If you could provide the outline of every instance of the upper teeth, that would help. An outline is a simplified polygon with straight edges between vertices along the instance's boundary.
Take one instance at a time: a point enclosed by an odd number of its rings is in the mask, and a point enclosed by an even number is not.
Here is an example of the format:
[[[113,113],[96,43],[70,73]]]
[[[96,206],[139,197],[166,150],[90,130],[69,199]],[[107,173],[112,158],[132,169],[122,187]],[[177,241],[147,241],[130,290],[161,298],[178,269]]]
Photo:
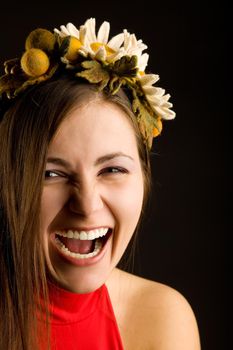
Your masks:
[[[100,229],[96,229],[88,231],[76,231],[71,230],[65,231],[57,231],[56,234],[64,237],[77,239],[84,240],[92,240],[105,236],[108,231],[108,228],[98,228]]]

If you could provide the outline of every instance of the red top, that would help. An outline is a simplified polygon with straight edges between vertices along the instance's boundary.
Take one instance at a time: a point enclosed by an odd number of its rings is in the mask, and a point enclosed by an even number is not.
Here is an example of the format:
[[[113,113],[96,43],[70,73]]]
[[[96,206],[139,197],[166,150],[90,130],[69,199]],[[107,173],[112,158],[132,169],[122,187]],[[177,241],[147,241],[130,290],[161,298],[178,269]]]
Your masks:
[[[106,285],[101,286],[100,288],[93,292],[85,294],[78,294],[67,291],[50,284],[49,287],[51,319],[51,350],[124,350],[109,295]]]

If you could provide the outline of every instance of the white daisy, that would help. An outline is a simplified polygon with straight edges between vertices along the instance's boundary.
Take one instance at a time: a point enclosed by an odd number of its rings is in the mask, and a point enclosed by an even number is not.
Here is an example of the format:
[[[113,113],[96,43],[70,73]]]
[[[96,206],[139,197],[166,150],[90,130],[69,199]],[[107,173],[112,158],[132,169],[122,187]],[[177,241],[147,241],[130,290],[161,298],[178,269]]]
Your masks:
[[[56,28],[55,27],[54,32],[58,34],[60,37],[73,36],[79,39],[79,31],[72,23],[68,23],[65,27],[65,25],[61,25],[60,27],[60,31]]]
[[[124,40],[124,35],[125,34],[121,33],[115,36],[110,40],[109,39],[110,26],[109,22],[103,22],[98,31],[96,36],[96,23],[95,18],[90,18],[85,22],[84,26],[86,30],[84,45],[84,50],[89,53],[91,57],[103,61],[109,62],[113,62],[122,56],[121,52],[124,50],[121,47]]]
[[[142,54],[142,51],[146,49],[148,47],[141,41],[143,40],[137,40],[135,34],[131,34],[125,29],[123,33],[124,33],[124,45],[123,47],[124,51],[122,52],[122,56],[126,55],[132,57],[130,56],[136,55],[138,60],[138,64],[137,62],[139,73],[137,74],[140,74],[144,72],[148,62],[149,56],[147,53]]]
[[[75,38],[79,40],[80,44],[80,47],[79,52],[85,56],[86,56],[86,51],[84,48],[85,39],[86,35],[86,30],[85,26],[80,26],[80,28],[78,30],[72,23],[68,23],[65,27],[65,25],[61,25],[59,31],[56,27],[54,30],[55,34],[56,33],[62,38],[69,36],[75,37]]]
[[[156,87],[152,85],[157,82],[159,80],[159,76],[154,74],[145,74],[145,75],[141,77],[140,81],[142,88],[149,103],[152,108],[156,113],[157,115],[163,119],[168,119],[166,120],[174,119],[175,117],[175,112],[169,109],[173,107],[173,104],[169,102],[170,96],[169,94],[163,95],[165,94],[165,90],[159,87]]]
[[[130,34],[126,29],[123,31],[124,35],[124,53],[130,56],[135,55],[141,55],[142,51],[146,49],[147,47],[148,46],[144,44],[141,39],[139,40],[137,40],[135,34]]]

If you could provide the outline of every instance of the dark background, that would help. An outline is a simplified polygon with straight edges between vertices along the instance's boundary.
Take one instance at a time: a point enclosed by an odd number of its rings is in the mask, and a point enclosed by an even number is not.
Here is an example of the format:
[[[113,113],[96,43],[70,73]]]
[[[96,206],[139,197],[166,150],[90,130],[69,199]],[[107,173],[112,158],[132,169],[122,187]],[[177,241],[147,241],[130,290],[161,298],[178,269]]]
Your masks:
[[[69,22],[79,26],[89,17],[96,17],[98,27],[105,19],[111,23],[110,37],[126,28],[147,44],[150,57],[147,71],[160,74],[160,81],[156,84],[166,89],[170,94],[177,116],[175,120],[164,123],[163,135],[155,140],[152,157],[153,177],[153,190],[150,205],[139,240],[139,251],[136,258],[134,272],[141,276],[167,284],[180,291],[191,304],[198,322],[203,350],[221,350],[230,349],[232,343],[230,337],[232,306],[232,292],[230,288],[230,237],[232,233],[232,227],[230,219],[230,200],[232,195],[230,142],[232,111],[232,101],[229,56],[232,39],[230,35],[230,11],[222,1],[209,5],[202,1],[189,1],[185,3],[162,1],[155,2],[111,1],[78,1],[64,0],[59,2],[43,1],[13,3],[9,1],[0,6],[0,29],[1,67],[4,60],[16,57],[22,53],[26,36],[29,32],[37,27],[44,27],[51,30]]]

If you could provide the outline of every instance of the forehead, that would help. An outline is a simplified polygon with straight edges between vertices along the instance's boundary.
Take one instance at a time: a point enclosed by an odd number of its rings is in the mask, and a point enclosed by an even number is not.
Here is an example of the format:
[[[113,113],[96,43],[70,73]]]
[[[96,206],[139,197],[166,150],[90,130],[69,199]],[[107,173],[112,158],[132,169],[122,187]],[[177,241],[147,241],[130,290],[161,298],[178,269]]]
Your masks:
[[[93,101],[84,106],[73,109],[63,122],[61,124],[58,131],[49,147],[49,153],[54,152],[72,153],[86,156],[91,153],[94,156],[100,156],[107,152],[126,152],[138,153],[135,132],[129,118],[123,110],[118,106],[112,103],[108,103],[101,101]]]

